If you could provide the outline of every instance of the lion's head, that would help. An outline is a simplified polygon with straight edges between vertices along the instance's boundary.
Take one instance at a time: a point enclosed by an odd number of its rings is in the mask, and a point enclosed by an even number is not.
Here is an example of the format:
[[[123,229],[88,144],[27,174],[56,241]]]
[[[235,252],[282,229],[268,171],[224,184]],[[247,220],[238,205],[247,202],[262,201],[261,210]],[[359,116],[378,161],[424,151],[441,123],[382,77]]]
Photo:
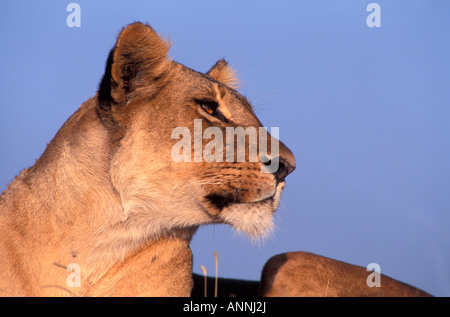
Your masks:
[[[261,236],[270,231],[272,224],[272,216],[279,203],[286,176],[295,169],[295,159],[289,149],[265,133],[249,102],[234,89],[236,80],[232,71],[224,60],[220,60],[205,74],[193,70],[169,59],[167,55],[170,47],[148,25],[134,23],[122,30],[115,46],[109,56],[105,73],[98,92],[98,112],[109,133],[112,143],[117,145],[111,156],[110,175],[113,186],[119,195],[127,222],[144,224],[149,234],[212,223],[226,223],[251,236]],[[243,151],[238,137],[231,135],[232,131],[244,131],[245,146]]]

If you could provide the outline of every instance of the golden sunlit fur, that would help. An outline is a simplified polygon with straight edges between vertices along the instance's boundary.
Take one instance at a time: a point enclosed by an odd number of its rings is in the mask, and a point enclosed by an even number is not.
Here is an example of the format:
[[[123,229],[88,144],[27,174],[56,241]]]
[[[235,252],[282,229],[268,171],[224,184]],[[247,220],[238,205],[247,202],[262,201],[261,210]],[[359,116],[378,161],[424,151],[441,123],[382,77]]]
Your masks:
[[[279,152],[280,166],[276,173],[261,173],[262,162],[174,162],[170,151],[176,142],[170,135],[177,126],[194,130],[194,119],[201,119],[203,132],[207,127],[217,127],[223,131],[227,127],[262,127],[247,100],[232,88],[236,81],[226,62],[222,59],[206,74],[199,73],[169,59],[167,55],[169,47],[148,25],[134,23],[122,30],[108,58],[104,75],[96,95],[84,103],[64,124],[33,166],[21,173],[0,196],[0,296],[189,296],[192,288],[192,255],[188,244],[199,225],[213,223],[226,223],[251,236],[262,236],[271,230],[273,212],[277,208],[284,185],[284,177],[296,168],[293,154],[281,143]],[[80,267],[78,287],[67,282],[72,273],[66,269],[71,263]],[[217,106],[217,114],[207,106],[209,102]]]
[[[259,296],[272,297],[390,297],[427,297],[431,295],[414,287],[391,278],[382,274],[379,275],[379,283],[378,287],[367,283],[367,278],[371,279],[371,272],[364,268],[318,255],[306,252],[289,252],[274,256],[268,260],[263,269],[258,294]]]

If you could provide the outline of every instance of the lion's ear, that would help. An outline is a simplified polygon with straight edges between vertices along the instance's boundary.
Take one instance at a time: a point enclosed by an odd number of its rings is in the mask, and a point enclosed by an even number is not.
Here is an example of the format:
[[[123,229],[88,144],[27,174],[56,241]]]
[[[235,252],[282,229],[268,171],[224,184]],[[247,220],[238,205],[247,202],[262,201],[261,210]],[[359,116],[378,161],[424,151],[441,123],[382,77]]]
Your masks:
[[[100,84],[98,95],[101,106],[105,108],[112,106],[110,105],[124,104],[127,98],[135,89],[141,85],[150,85],[158,86],[159,81],[167,71],[171,62],[168,58],[169,45],[148,25],[137,22],[129,25],[121,31],[115,46],[110,53],[108,59],[104,76]]]
[[[226,59],[219,59],[221,60],[217,61],[215,65],[211,67],[211,68],[206,74],[217,81],[223,83],[228,86],[234,89],[235,89],[239,88],[239,84],[240,82],[236,75],[235,71],[231,68],[225,60]]]

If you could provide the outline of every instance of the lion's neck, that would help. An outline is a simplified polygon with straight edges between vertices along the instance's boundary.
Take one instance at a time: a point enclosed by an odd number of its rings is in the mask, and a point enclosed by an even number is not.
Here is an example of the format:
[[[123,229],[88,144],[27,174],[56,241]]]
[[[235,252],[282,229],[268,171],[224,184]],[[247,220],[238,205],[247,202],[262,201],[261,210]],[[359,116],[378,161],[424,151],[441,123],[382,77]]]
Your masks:
[[[109,167],[108,162],[111,156],[111,148],[108,142],[108,133],[103,127],[95,112],[95,99],[90,99],[76,112],[68,119],[48,146],[43,154],[21,179],[24,183],[28,183],[32,198],[44,204],[39,206],[42,212],[52,219],[57,219],[54,226],[60,227],[69,226],[73,227],[77,222],[88,222],[94,224],[100,222],[105,225],[116,222],[121,216],[120,200],[111,185],[108,174]]]
[[[124,214],[119,196],[111,184],[109,173],[109,162],[113,154],[108,134],[95,112],[95,100],[91,99],[69,118],[49,145],[43,155],[29,171],[24,171],[9,187],[2,198],[9,205],[5,209],[13,211],[5,218],[16,228],[27,235],[26,241],[36,254],[31,255],[58,266],[65,267],[71,263],[76,263],[84,268],[84,276],[92,284],[113,265],[151,240],[161,237],[164,232],[157,234],[148,231],[135,219]],[[174,229],[171,234],[189,242],[196,228]]]

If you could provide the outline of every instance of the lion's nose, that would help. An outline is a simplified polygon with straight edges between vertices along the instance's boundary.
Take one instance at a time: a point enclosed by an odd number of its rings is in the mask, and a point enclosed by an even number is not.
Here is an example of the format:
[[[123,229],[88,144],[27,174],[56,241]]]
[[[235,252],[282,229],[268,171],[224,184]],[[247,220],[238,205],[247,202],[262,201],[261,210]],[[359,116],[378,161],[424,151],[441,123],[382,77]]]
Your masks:
[[[279,142],[279,155],[273,158],[269,157],[265,159],[264,165],[269,166],[275,166],[274,170],[272,172],[274,175],[277,183],[283,182],[287,175],[288,175],[294,171],[296,167],[295,158],[293,154],[283,143]]]
[[[283,182],[286,176],[293,172],[295,169],[295,161],[293,166],[290,162],[289,164],[289,161],[282,157],[278,157],[279,161],[279,164],[278,169],[274,174],[276,179],[278,183]]]

